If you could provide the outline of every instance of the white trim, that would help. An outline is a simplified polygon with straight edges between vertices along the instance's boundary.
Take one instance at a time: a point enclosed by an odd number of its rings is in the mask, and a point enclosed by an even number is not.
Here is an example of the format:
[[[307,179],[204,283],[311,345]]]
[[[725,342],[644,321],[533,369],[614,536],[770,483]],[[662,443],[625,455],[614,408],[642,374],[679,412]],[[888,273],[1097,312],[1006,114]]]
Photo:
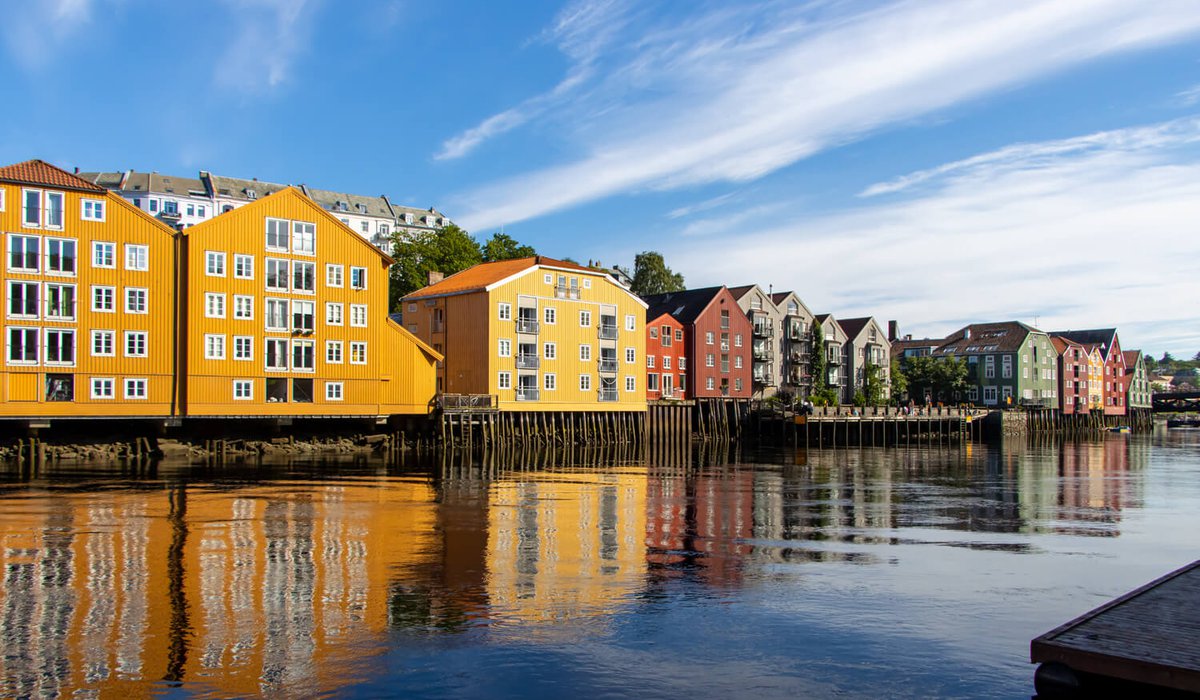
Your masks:
[[[148,378],[125,378],[123,382],[124,388],[123,395],[126,400],[146,400],[148,397]],[[137,386],[139,382],[142,390],[141,395],[131,392],[131,387]]]

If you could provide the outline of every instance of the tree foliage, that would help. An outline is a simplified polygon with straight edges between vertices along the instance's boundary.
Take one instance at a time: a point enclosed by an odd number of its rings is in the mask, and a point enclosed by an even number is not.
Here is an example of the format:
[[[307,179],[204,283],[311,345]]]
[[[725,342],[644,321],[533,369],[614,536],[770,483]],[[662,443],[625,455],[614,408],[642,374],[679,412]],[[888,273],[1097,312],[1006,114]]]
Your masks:
[[[490,262],[536,256],[536,250],[531,246],[522,244],[506,234],[498,232],[492,235],[483,245],[481,250],[483,261]]]
[[[877,406],[882,405],[885,399],[883,382],[881,375],[881,367],[872,363],[867,363],[864,368],[864,380],[862,392],[867,405]]]
[[[892,357],[890,366],[891,384],[891,390],[892,398],[898,398],[905,395],[908,391],[908,380],[906,374],[902,371],[899,357]]]
[[[901,372],[904,376],[910,395],[923,396],[927,392],[937,400],[949,400],[958,392],[964,391],[967,387],[968,366],[965,360],[955,357],[942,357],[919,356],[906,358],[900,365]]]
[[[683,291],[685,288],[684,279],[681,274],[672,272],[666,265],[662,255],[654,251],[646,251],[635,255],[633,280],[631,291],[640,296],[646,296],[663,293]]]
[[[812,391],[809,398],[815,406],[834,405],[840,402],[837,389],[829,385],[828,380],[826,346],[822,325],[814,319],[811,329],[812,343],[810,358],[810,373],[812,384]]]
[[[452,224],[434,231],[413,233],[401,230],[393,234],[393,257],[396,261],[390,271],[389,307],[398,311],[400,298],[427,285],[429,272],[436,271],[448,276],[484,261],[481,247],[467,232]]]

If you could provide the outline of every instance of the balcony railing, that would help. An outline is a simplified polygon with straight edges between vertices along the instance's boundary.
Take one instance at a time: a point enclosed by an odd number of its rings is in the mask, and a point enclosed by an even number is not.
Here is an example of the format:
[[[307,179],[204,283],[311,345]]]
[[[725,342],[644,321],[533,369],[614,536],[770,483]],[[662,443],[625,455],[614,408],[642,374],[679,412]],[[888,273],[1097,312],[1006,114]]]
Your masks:
[[[555,285],[555,294],[556,298],[578,300],[580,297],[579,287],[563,285]]]
[[[773,337],[774,333],[774,326],[768,322],[769,323],[753,323],[753,336],[761,338],[766,338]]]
[[[518,388],[516,391],[516,401],[537,401],[539,398],[539,390],[535,388]]]
[[[518,333],[533,334],[538,334],[539,330],[539,324],[536,319],[524,318],[518,318],[516,321],[516,328]]]
[[[753,381],[757,384],[768,386],[774,386],[774,380],[770,373],[765,371],[763,372],[755,372],[753,376]]]
[[[617,372],[617,363],[616,359],[600,359],[598,365],[599,373],[607,373],[609,374]]]
[[[618,391],[614,388],[603,388],[598,390],[598,400],[602,402],[615,402],[618,398]]]
[[[842,356],[840,352],[834,353],[828,353],[827,358],[827,364],[838,365],[842,364]]]
[[[539,357],[535,355],[518,355],[516,359],[516,365],[518,369],[538,369],[540,365]]]
[[[793,326],[789,328],[788,338],[793,341],[801,341],[805,342],[811,340],[811,334],[807,329],[802,326]]]
[[[772,354],[770,348],[764,347],[755,347],[752,352],[754,360],[759,361],[768,361],[772,359]]]
[[[604,340],[614,340],[618,338],[618,329],[615,324],[609,325],[602,324],[598,328],[599,339]]]
[[[807,349],[792,348],[789,352],[789,357],[794,362],[802,362],[807,360],[810,354]]]

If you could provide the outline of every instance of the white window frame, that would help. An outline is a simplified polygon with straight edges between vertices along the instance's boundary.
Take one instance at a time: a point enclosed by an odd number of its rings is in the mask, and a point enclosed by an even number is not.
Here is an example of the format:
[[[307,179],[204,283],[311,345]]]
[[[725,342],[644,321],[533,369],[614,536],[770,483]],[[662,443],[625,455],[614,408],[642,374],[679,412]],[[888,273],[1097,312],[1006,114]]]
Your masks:
[[[79,353],[77,333],[75,328],[45,328],[43,334],[43,343],[42,352],[43,364],[47,366],[66,367],[72,367],[76,365]],[[50,339],[52,335],[60,337],[71,337],[71,358],[67,360],[60,359],[56,360],[50,360]],[[60,349],[63,343],[59,340]]]
[[[316,234],[316,224],[313,222],[301,221],[292,221],[291,230],[291,253],[299,255],[312,256],[316,256],[316,246],[315,242]]]
[[[349,284],[352,289],[365,290],[368,284],[367,268],[351,266],[349,270]],[[356,277],[359,277],[359,283],[356,283]]]
[[[5,331],[6,352],[5,356],[7,364],[25,366],[36,365],[40,362],[42,355],[42,342],[41,329],[36,327],[8,326]],[[12,338],[14,333],[19,333],[23,336],[22,345],[26,350],[23,357],[19,359],[14,359],[12,354],[14,349]],[[32,349],[33,359],[26,359],[30,354],[29,349]],[[33,342],[28,342],[31,338]]]
[[[543,376],[543,389],[546,391],[556,391],[556,373],[545,373]]]
[[[73,284],[50,283],[46,283],[42,291],[42,300],[45,306],[44,311],[44,318],[47,320],[62,321],[74,321],[77,317],[77,286]],[[71,302],[70,307],[66,313],[52,313],[51,303],[52,295],[52,289],[58,289],[60,298],[65,290],[70,290]]]
[[[90,398],[94,400],[111,400],[115,398],[115,377],[92,377],[90,384]]]
[[[500,390],[511,390],[512,386],[511,377],[512,377],[512,373],[508,371],[500,371],[497,376],[497,388]]]
[[[556,325],[556,307],[544,307],[543,318],[544,325]]]
[[[340,264],[326,263],[326,286],[333,288],[342,288],[344,285],[344,266]]]
[[[341,364],[344,362],[343,341],[337,340],[327,340],[325,344],[325,362],[328,364]]]
[[[123,397],[127,400],[146,400],[148,397],[148,382],[147,378],[142,378],[125,378],[123,382]]]
[[[148,357],[148,332],[144,331],[125,331],[123,335],[123,356],[130,358],[143,358]],[[140,353],[135,346],[134,352],[130,352],[131,346],[131,341],[135,341],[140,338]]]
[[[128,243],[124,245],[125,261],[124,269],[128,271],[148,271],[149,267],[149,262],[148,257],[149,249],[147,245],[139,244],[130,244]]]
[[[104,329],[92,329],[90,336],[90,354],[94,357],[115,357],[115,331]],[[102,346],[100,351],[97,350],[98,343]],[[107,351],[102,351],[105,344],[107,347]]]
[[[625,364],[636,364],[636,348],[630,347],[625,349]]]
[[[344,382],[340,381],[325,381],[325,400],[340,402],[344,400]]]
[[[91,264],[93,268],[100,269],[115,269],[116,242],[106,241],[92,241],[92,249]]]
[[[579,360],[583,362],[590,362],[592,358],[591,351],[591,344],[580,344],[579,349]]]
[[[633,315],[625,315],[625,329],[628,331],[632,331],[636,330],[636,317]]]
[[[579,391],[591,391],[591,375],[585,374],[581,374],[579,377]]]
[[[205,317],[210,318],[224,319],[226,316],[225,293],[205,292]]]
[[[254,256],[246,254],[234,254],[233,259],[233,277],[236,279],[241,279],[254,280]]]
[[[625,377],[625,392],[636,392],[636,377],[631,375]]]
[[[547,360],[553,360],[557,359],[557,351],[556,342],[545,342],[543,349],[543,357]]]
[[[315,332],[316,325],[315,318],[315,302],[308,300],[293,300],[291,303],[291,317],[289,321],[291,325],[291,330],[309,331]],[[298,324],[297,325],[296,318],[298,314],[301,318],[302,323]],[[307,325],[302,322],[308,320]]]
[[[254,353],[254,336],[236,335],[232,337],[232,346],[233,348],[232,359],[236,361],[253,361]]]
[[[226,336],[223,334],[205,334],[204,339],[204,358],[210,360],[226,360]]]
[[[349,344],[349,363],[356,365],[364,365],[368,364],[368,343],[365,341],[351,341]]]
[[[292,261],[291,268],[291,290],[293,293],[311,295],[315,294],[317,285],[316,276],[316,264],[308,261]],[[297,276],[304,277],[301,270],[309,270],[308,281],[312,286],[307,288],[297,284]]]
[[[510,338],[499,338],[497,349],[498,357],[503,358],[512,358],[512,343]]]
[[[498,320],[505,321],[512,321],[512,304],[507,302],[498,302]]]
[[[264,329],[267,331],[289,331],[291,327],[291,317],[290,300],[284,298],[268,297],[264,299]],[[278,318],[282,318],[282,324],[272,325],[272,320]]]
[[[340,326],[344,325],[344,305],[339,302],[325,302],[326,312],[325,324],[331,326]]]
[[[6,269],[10,272],[17,272],[33,274],[37,274],[41,272],[43,253],[42,237],[34,235],[17,233],[10,233],[8,237],[8,253],[6,261]],[[32,267],[23,266],[12,266],[14,242],[19,240],[25,240],[32,241],[36,247],[36,261]],[[24,254],[21,259],[24,263]]]
[[[79,251],[78,240],[71,238],[67,238],[52,236],[47,236],[42,243],[42,257],[44,261],[45,272],[47,275],[73,277],[77,275],[79,264]],[[53,258],[50,251],[51,247],[55,243],[66,245],[74,246],[73,265],[73,270],[56,269],[52,267],[52,262]],[[60,265],[63,258],[60,249]]]
[[[41,317],[43,301],[42,285],[36,281],[26,280],[10,280],[7,286],[6,317],[12,319],[35,320]],[[34,296],[33,305],[34,310],[33,314],[23,313],[14,313],[12,308],[14,293],[14,287],[21,287],[24,291],[32,290]],[[28,300],[28,293],[23,296]]]
[[[309,340],[292,340],[289,349],[289,356],[292,371],[310,373],[315,372],[316,359],[315,350],[315,341]],[[299,348],[306,348],[310,349],[310,357],[311,361],[308,366],[296,361],[296,350]]]
[[[206,276],[221,277],[226,277],[226,253],[222,251],[205,251],[205,272]]]
[[[289,341],[283,338],[268,338],[264,340],[264,370],[270,372],[286,372],[289,368],[291,359]],[[272,347],[279,351],[276,354],[277,358],[282,358],[282,364],[271,365],[266,362],[271,356],[270,350]]]
[[[289,292],[291,288],[292,275],[291,261],[286,259],[278,258],[264,258],[264,288],[270,292]],[[273,267],[275,268],[275,280],[282,280],[282,285],[276,284],[272,285],[271,280],[272,276],[271,272]],[[284,271],[281,276],[279,273],[281,267]]]
[[[237,320],[254,320],[254,303],[255,297],[251,295],[233,295],[233,318]]]
[[[580,327],[583,328],[591,327],[591,320],[592,316],[591,311],[586,309],[584,310],[580,310],[579,317]]]
[[[285,219],[281,219],[273,217],[267,217],[264,221],[264,246],[267,251],[276,252],[289,252],[288,246],[290,243],[291,229],[290,222]],[[282,246],[272,243],[272,236],[278,241],[280,232],[284,242]],[[279,226],[282,226],[282,232],[278,230],[271,232],[274,224],[277,230]]]
[[[352,327],[368,327],[368,307],[364,304],[350,304],[350,321],[349,325]]]
[[[235,379],[233,382],[233,400],[238,401],[246,401],[253,400],[253,380]],[[245,395],[239,395],[244,392],[239,390],[244,390]]]

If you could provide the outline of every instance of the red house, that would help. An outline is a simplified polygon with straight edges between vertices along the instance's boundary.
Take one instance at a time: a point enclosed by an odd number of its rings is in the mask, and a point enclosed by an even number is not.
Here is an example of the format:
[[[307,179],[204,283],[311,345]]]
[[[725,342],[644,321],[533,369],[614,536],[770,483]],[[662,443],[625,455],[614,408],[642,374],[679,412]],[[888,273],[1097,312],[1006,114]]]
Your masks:
[[[644,300],[648,303],[647,320],[654,320],[667,313],[682,325],[687,366],[685,384],[689,398],[750,398],[753,390],[751,352],[753,327],[750,320],[726,287],[722,286],[648,296]]]
[[[1088,413],[1088,352],[1082,344],[1061,336],[1053,335],[1050,340],[1058,353],[1057,365],[1059,384],[1059,408],[1064,415],[1083,414]]]
[[[1124,355],[1121,349],[1116,328],[1057,332],[1050,335],[1062,337],[1083,345],[1099,344],[1104,361],[1103,411],[1105,415],[1126,415],[1126,399],[1124,391],[1126,368]]]
[[[662,313],[654,318],[647,318],[646,366],[647,378],[646,383],[648,400],[669,399],[687,399],[688,384],[687,380],[688,360],[686,349],[684,325],[667,313]]]

